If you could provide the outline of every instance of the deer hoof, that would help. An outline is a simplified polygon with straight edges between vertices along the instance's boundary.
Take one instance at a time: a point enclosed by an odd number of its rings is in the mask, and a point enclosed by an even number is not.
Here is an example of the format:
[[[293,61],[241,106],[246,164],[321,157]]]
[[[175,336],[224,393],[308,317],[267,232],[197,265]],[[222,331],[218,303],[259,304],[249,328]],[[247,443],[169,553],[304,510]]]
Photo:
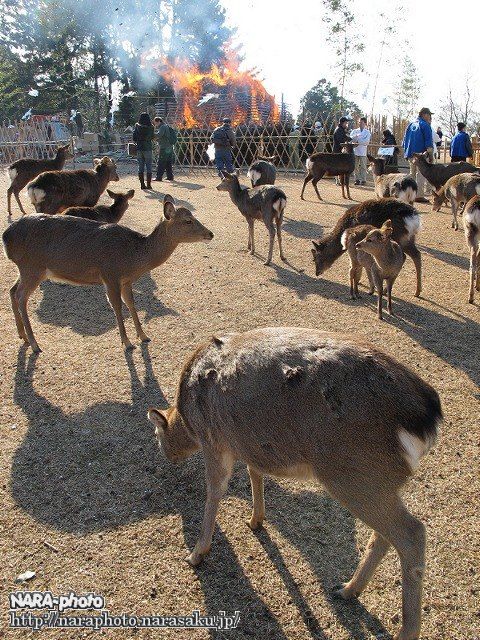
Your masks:
[[[268,260],[264,262],[265,267],[266,266],[269,266],[271,264],[271,260]]]
[[[135,349],[135,345],[134,345],[130,342],[126,342],[125,344],[124,342],[124,347],[125,351],[130,351],[134,349]]]
[[[346,600],[356,597],[357,594],[353,593],[350,589],[348,589],[345,583],[338,588],[334,589],[333,594],[336,597]]]
[[[33,353],[38,354],[42,352],[42,350],[39,346],[39,345],[35,343],[33,344],[32,345],[32,349]]]
[[[288,259],[283,255],[280,256],[280,257],[283,262],[288,262]]]
[[[185,558],[186,561],[190,566],[195,567],[199,566],[201,564],[208,552],[204,553],[201,553],[193,551],[190,555]]]
[[[147,343],[151,341],[151,339],[145,334],[138,336],[142,343]]]
[[[253,531],[255,531],[261,529],[263,525],[263,519],[256,519],[252,517],[247,523],[248,527]]]

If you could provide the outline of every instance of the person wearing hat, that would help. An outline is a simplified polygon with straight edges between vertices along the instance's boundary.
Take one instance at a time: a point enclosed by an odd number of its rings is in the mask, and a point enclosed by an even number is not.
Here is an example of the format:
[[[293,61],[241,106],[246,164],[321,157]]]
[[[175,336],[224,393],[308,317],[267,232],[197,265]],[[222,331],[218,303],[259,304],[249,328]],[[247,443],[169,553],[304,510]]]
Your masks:
[[[343,149],[342,147],[345,142],[351,141],[351,139],[347,132],[349,120],[344,116],[340,118],[337,126],[334,131],[333,138],[333,153],[341,153]]]
[[[471,141],[469,136],[465,130],[466,126],[464,122],[458,122],[457,125],[458,133],[451,139],[450,154],[452,162],[466,161],[467,157],[469,158],[473,157],[473,150]]]
[[[432,116],[433,115],[429,108],[422,108],[419,112],[418,118],[409,124],[406,130],[402,144],[404,151],[405,158],[408,160],[410,168],[410,175],[417,181],[418,189],[417,202],[427,202],[425,195],[425,189],[426,181],[423,175],[417,170],[417,166],[413,161],[413,157],[414,153],[421,153],[428,152],[431,161],[433,161],[433,131],[431,126]]]
[[[225,170],[229,173],[233,173],[234,169],[233,164],[233,159],[232,150],[235,145],[236,140],[234,131],[231,127],[231,118],[224,118],[222,125],[214,129],[211,137],[211,141],[214,145],[215,153],[215,163],[220,177],[222,177],[222,171]]]

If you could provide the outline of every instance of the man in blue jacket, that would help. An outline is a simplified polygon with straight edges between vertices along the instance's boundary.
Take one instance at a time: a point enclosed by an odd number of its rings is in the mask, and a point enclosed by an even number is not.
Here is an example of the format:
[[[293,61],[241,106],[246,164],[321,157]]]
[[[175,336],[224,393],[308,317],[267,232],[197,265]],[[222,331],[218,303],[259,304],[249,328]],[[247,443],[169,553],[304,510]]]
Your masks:
[[[431,126],[432,114],[429,108],[422,108],[417,119],[409,124],[406,130],[403,142],[403,146],[405,157],[408,160],[410,168],[410,173],[417,182],[418,186],[418,194],[417,201],[422,202],[426,202],[425,193],[425,179],[421,173],[417,170],[417,165],[412,162],[414,153],[423,153],[428,150],[431,162],[433,159],[433,131]]]
[[[462,121],[457,124],[458,133],[453,138],[451,142],[450,151],[451,161],[453,162],[466,161],[467,157],[469,158],[473,157],[473,150],[471,141],[469,136],[465,130],[466,126]]]

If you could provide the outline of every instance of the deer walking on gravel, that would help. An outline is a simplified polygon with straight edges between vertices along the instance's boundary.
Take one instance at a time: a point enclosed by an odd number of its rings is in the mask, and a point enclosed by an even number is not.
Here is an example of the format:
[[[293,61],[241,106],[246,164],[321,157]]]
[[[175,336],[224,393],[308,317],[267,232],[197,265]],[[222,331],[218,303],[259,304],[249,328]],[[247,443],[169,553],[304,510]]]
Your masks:
[[[451,225],[454,230],[458,230],[458,225],[457,212],[461,215],[466,204],[473,196],[480,195],[480,175],[476,173],[460,173],[448,179],[444,186],[433,192],[433,203],[432,207],[433,211],[439,211],[443,203],[448,200],[450,203],[452,214],[452,223]],[[460,205],[462,209],[458,212]]]
[[[275,232],[277,236],[281,261],[287,261],[283,252],[281,230],[287,198],[283,190],[271,185],[264,185],[253,188],[249,188],[240,185],[237,175],[231,174],[224,171],[222,182],[217,186],[217,190],[228,192],[232,201],[237,207],[248,223],[248,249],[251,255],[255,254],[254,233],[254,220],[262,220],[267,228],[270,238],[268,255],[265,265],[269,265],[272,258]]]
[[[400,558],[402,577],[402,626],[395,638],[399,640],[417,640],[420,635],[426,538],[424,525],[407,510],[400,496],[401,490],[435,442],[442,413],[439,397],[435,390],[415,373],[375,347],[350,335],[344,336],[311,329],[281,327],[261,329],[215,337],[197,348],[185,365],[181,374],[174,406],[164,411],[152,408],[147,412],[165,455],[171,462],[179,462],[202,449],[205,461],[207,494],[203,522],[199,538],[187,561],[194,566],[200,564],[210,550],[217,512],[237,460],[246,463],[251,482],[253,511],[249,524],[252,529],[261,528],[265,515],[263,480],[266,475],[317,481],[373,531],[365,553],[351,579],[336,594],[344,599],[355,598],[364,590],[390,547],[394,547]]]
[[[474,304],[474,290],[480,291],[480,196],[475,196],[466,204],[464,216],[464,221],[465,237],[467,245],[470,251],[470,268],[469,273],[470,277],[469,290],[469,303]]]
[[[165,196],[164,217],[148,236],[123,226],[112,224],[102,224],[91,220],[69,216],[30,215],[15,222],[3,233],[4,250],[8,258],[16,264],[20,275],[10,290],[11,302],[19,337],[29,344],[35,353],[41,351],[34,336],[27,311],[28,299],[42,281],[47,279],[77,285],[104,284],[109,302],[115,313],[122,343],[126,349],[132,349],[133,345],[126,334],[122,312],[122,300],[129,309],[139,339],[144,342],[149,341],[141,325],[134,303],[132,284],[144,274],[164,263],[180,243],[188,243],[211,240],[214,234],[200,223],[187,208],[175,206],[172,196]]]
[[[341,153],[326,153],[322,152],[316,153],[309,157],[306,162],[306,174],[302,188],[300,198],[304,201],[304,193],[306,185],[311,181],[319,200],[323,200],[317,188],[317,183],[322,177],[327,176],[331,177],[335,176],[339,177],[342,190],[342,198],[351,200],[349,188],[349,183],[350,177],[355,168],[355,164],[354,145],[346,142],[343,147],[347,150]]]
[[[9,166],[7,170],[11,181],[11,183],[7,191],[7,197],[8,219],[10,222],[12,216],[11,207],[11,196],[14,195],[16,200],[23,215],[26,215],[19,197],[21,190],[32,180],[43,172],[54,170],[62,170],[67,160],[73,157],[69,144],[58,148],[55,157],[51,159],[30,159],[26,158],[18,160]]]

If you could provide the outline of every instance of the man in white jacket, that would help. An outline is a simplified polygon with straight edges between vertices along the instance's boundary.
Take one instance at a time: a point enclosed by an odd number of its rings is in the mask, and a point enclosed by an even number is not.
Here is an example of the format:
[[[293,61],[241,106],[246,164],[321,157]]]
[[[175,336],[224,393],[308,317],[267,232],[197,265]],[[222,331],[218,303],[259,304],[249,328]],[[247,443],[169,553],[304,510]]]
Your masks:
[[[353,130],[350,135],[353,143],[355,144],[354,150],[355,160],[355,185],[366,185],[367,160],[367,148],[371,138],[371,132],[366,128],[367,120],[364,116],[359,119],[359,127]]]

